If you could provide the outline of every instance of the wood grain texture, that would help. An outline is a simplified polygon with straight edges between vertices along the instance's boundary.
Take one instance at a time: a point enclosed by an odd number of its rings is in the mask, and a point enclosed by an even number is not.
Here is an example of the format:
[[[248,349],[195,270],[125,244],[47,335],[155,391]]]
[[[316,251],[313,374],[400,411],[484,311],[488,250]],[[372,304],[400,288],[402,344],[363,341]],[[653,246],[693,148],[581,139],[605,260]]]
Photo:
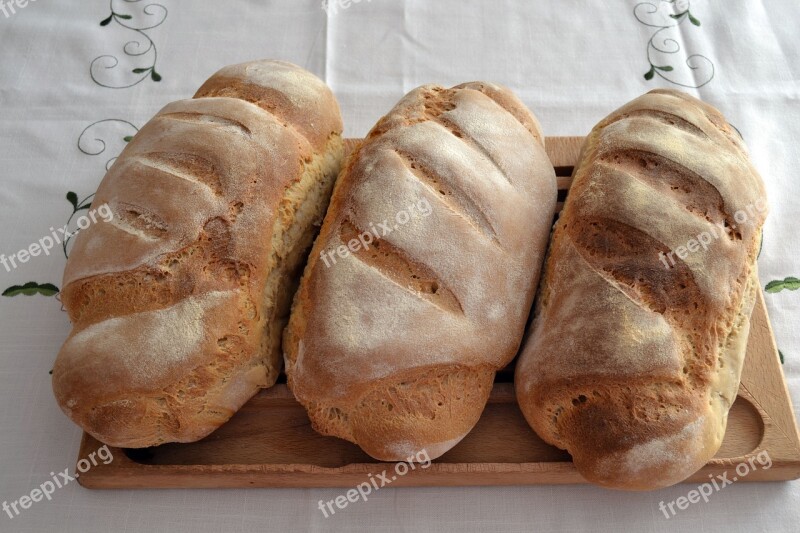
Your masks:
[[[151,449],[127,451],[112,447],[114,460],[107,465],[99,464],[77,478],[87,488],[218,488],[255,487],[353,487],[384,471],[393,474],[393,464],[373,461],[356,446],[340,439],[321,436],[312,430],[304,409],[296,402],[285,385],[281,384],[258,394],[225,425],[205,439],[191,444],[170,444]],[[736,466],[766,450],[773,464],[766,470],[758,464],[738,481],[774,481],[800,478],[800,436],[762,296],[760,292],[751,319],[751,329],[738,397],[730,412],[725,440],[715,458],[686,481],[695,484],[727,471],[730,479],[736,476]],[[424,470],[421,466],[396,479],[390,486],[446,486],[586,483],[576,471],[567,453],[544,443],[528,426],[516,404],[511,378],[514,363],[498,374],[489,402],[477,426],[463,441]],[[569,186],[572,167],[578,159],[582,137],[559,137],[546,139],[547,152],[559,175],[559,198],[562,202]],[[102,444],[84,433],[79,454],[79,461],[99,448]],[[352,149],[359,141],[349,140],[346,147]]]

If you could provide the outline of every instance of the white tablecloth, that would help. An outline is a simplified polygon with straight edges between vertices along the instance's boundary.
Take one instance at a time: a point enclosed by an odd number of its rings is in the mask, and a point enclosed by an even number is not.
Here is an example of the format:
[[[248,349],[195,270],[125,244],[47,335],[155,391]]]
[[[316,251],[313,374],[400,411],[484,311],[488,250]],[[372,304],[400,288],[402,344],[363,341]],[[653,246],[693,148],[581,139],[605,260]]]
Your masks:
[[[64,224],[76,206],[96,189],[106,166],[133,133],[167,102],[191,96],[205,78],[224,65],[265,57],[290,60],[316,73],[331,85],[341,104],[348,136],[360,136],[407,91],[423,83],[455,84],[480,78],[509,85],[538,116],[547,135],[582,135],[612,109],[652,88],[689,86],[686,90],[718,106],[743,135],[766,182],[772,206],[760,261],[761,285],[799,275],[797,226],[800,203],[797,170],[800,152],[800,39],[797,33],[800,16],[796,0],[728,0],[659,2],[635,8],[636,0],[603,3],[591,1],[331,0],[327,15],[318,0],[224,1],[148,0],[34,1],[0,1],[0,145],[2,254],[11,255]],[[0,510],[0,531],[136,532],[269,531],[589,531],[800,531],[800,483],[749,483],[739,482],[666,520],[657,502],[675,500],[693,487],[681,485],[654,493],[626,494],[588,486],[553,486],[490,488],[387,488],[327,519],[317,509],[317,501],[333,499],[341,490],[237,490],[89,491],[71,483],[12,519]],[[0,291],[34,281],[39,294],[0,297],[0,501],[16,501],[59,471],[74,465],[80,432],[58,409],[51,392],[48,372],[70,325],[49,284],[59,287],[65,256],[60,248],[8,270],[0,266]],[[800,404],[800,292],[791,291],[792,282],[765,296],[795,405]]]

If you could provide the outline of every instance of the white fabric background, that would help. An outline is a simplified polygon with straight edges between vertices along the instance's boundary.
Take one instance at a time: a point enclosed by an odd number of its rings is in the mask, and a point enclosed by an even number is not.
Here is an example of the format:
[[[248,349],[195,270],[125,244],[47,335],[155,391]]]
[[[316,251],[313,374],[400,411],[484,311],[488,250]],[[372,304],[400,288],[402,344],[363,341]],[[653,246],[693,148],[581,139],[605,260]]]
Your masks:
[[[423,83],[455,84],[476,79],[496,81],[512,87],[539,118],[547,135],[581,135],[616,107],[651,88],[675,86],[663,80],[645,81],[647,41],[655,31],[633,18],[634,0],[616,2],[566,1],[365,0],[327,17],[317,0],[219,1],[160,0],[170,11],[163,24],[147,32],[157,46],[160,84],[147,80],[127,89],[104,89],[91,80],[88,67],[95,57],[113,53],[122,63],[112,74],[130,78],[130,69],[147,61],[125,56],[120,49],[133,35],[117,24],[98,25],[110,12],[107,0],[72,2],[37,0],[7,19],[0,12],[0,235],[0,253],[10,254],[47,235],[49,227],[63,225],[71,209],[64,198],[67,191],[90,195],[102,178],[106,161],[120,151],[130,131],[113,122],[102,131],[107,151],[95,157],[81,153],[76,145],[83,128],[96,121],[119,118],[140,126],[169,101],[191,96],[205,78],[223,65],[264,57],[285,59],[304,66],[326,80],[339,98],[349,136],[360,136],[407,91]],[[317,501],[334,498],[341,490],[298,490],[88,491],[74,484],[56,492],[52,502],[40,502],[13,520],[0,513],[0,531],[127,531],[342,531],[376,529],[384,531],[672,531],[779,532],[800,530],[800,483],[738,483],[666,521],[656,505],[685,494],[692,486],[681,485],[655,493],[627,494],[590,487],[551,486],[492,488],[387,488],[326,520],[317,509]],[[796,226],[800,209],[796,170],[800,148],[800,40],[796,30],[800,17],[796,0],[695,0],[690,7],[703,26],[681,25],[682,54],[699,52],[714,61],[715,77],[693,93],[718,106],[742,133],[767,184],[772,206],[759,267],[762,283],[800,274]],[[0,297],[0,500],[15,500],[49,478],[49,472],[74,466],[80,432],[61,413],[52,397],[48,372],[70,325],[54,297]],[[800,292],[783,291],[766,297],[794,403],[800,406]],[[9,273],[0,267],[1,288],[30,281],[59,283],[65,259],[60,252],[36,258]],[[136,14],[133,22],[149,20],[140,11],[148,2],[113,1],[116,12]]]

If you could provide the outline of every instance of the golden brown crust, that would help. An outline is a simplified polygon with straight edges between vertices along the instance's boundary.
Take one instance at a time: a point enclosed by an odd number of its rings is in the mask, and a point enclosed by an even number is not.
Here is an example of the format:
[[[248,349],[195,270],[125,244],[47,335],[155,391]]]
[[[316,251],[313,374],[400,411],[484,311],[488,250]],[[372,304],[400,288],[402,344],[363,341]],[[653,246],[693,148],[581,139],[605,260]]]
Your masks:
[[[256,62],[228,66],[222,69],[204,83],[193,98],[214,97],[230,97],[253,103],[274,115],[285,127],[293,129],[310,143],[314,152],[318,153],[323,152],[332,132],[342,133],[342,122],[338,104],[332,92],[313,74],[290,63],[280,61]]]
[[[306,406],[316,430],[356,442],[369,454],[383,460],[400,460],[425,447],[432,458],[450,449],[474,426],[485,404],[495,371],[508,363],[517,351],[533,295],[555,206],[556,190],[554,171],[546,156],[535,119],[507,88],[478,82],[447,89],[427,85],[410,92],[374,127],[342,172],[298,291],[284,340],[288,382],[298,400]],[[385,222],[392,226],[398,214],[416,207],[418,212],[372,242],[343,258],[335,254],[338,248]],[[426,216],[418,211],[425,202],[430,210]]]
[[[78,235],[64,273],[62,300],[74,326],[55,363],[53,377],[54,392],[64,412],[100,441],[117,446],[142,447],[173,441],[187,442],[202,438],[224,422],[259,388],[273,385],[281,367],[280,338],[306,251],[312,244],[314,225],[320,223],[342,157],[341,120],[334,97],[322,81],[296,66],[281,62],[261,61],[225,68],[206,82],[196,98],[166,105],[132,140],[101,183],[93,205],[107,204],[114,216],[110,222],[93,225]]]
[[[754,266],[766,209],[764,186],[748,159],[744,145],[716,109],[682,93],[658,89],[634,100],[599,123],[586,140],[567,201],[554,231],[531,332],[518,362],[515,381],[518,400],[529,423],[545,441],[568,450],[584,477],[599,484],[622,489],[649,489],[676,483],[688,477],[716,453],[723,436],[728,409],[735,396],[757,282]],[[712,237],[682,258],[673,252],[703,234]],[[737,220],[738,213],[746,213],[746,221]]]

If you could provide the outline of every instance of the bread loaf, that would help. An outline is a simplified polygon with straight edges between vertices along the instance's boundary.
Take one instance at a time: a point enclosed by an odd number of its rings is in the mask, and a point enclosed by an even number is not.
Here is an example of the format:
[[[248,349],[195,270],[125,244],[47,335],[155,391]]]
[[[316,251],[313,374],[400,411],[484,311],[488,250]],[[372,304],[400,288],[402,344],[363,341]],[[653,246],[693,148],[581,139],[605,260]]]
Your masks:
[[[63,411],[95,438],[113,446],[140,447],[201,439],[223,423],[260,388],[273,385],[281,368],[280,338],[308,249],[321,221],[342,159],[341,119],[337,103],[324,83],[298,66],[276,61],[260,61],[224,68],[205,83],[193,99],[167,104],[131,141],[99,186],[93,205],[107,204],[114,216],[111,222],[93,225],[78,235],[64,273],[62,301],[74,326],[55,363],[52,377],[55,395]]]
[[[594,483],[621,489],[652,489],[680,482],[702,467],[719,449],[725,430],[728,410],[736,397],[749,329],[749,319],[759,285],[755,266],[766,209],[764,185],[749,160],[743,141],[716,109],[683,93],[658,89],[632,101],[599,123],[587,137],[563,211],[557,222],[539,292],[533,326],[517,364],[515,384],[519,404],[528,422],[545,441],[569,451],[580,474]]]
[[[374,127],[358,150],[349,158],[335,188],[330,207],[304,273],[284,339],[288,383],[298,400],[306,407],[315,430],[349,440],[378,460],[403,460],[425,449],[430,458],[438,457],[459,442],[478,421],[492,387],[495,371],[509,363],[518,349],[531,304],[553,216],[557,194],[554,171],[546,155],[539,126],[524,105],[506,88],[476,81],[449,89],[431,85],[412,90]]]

